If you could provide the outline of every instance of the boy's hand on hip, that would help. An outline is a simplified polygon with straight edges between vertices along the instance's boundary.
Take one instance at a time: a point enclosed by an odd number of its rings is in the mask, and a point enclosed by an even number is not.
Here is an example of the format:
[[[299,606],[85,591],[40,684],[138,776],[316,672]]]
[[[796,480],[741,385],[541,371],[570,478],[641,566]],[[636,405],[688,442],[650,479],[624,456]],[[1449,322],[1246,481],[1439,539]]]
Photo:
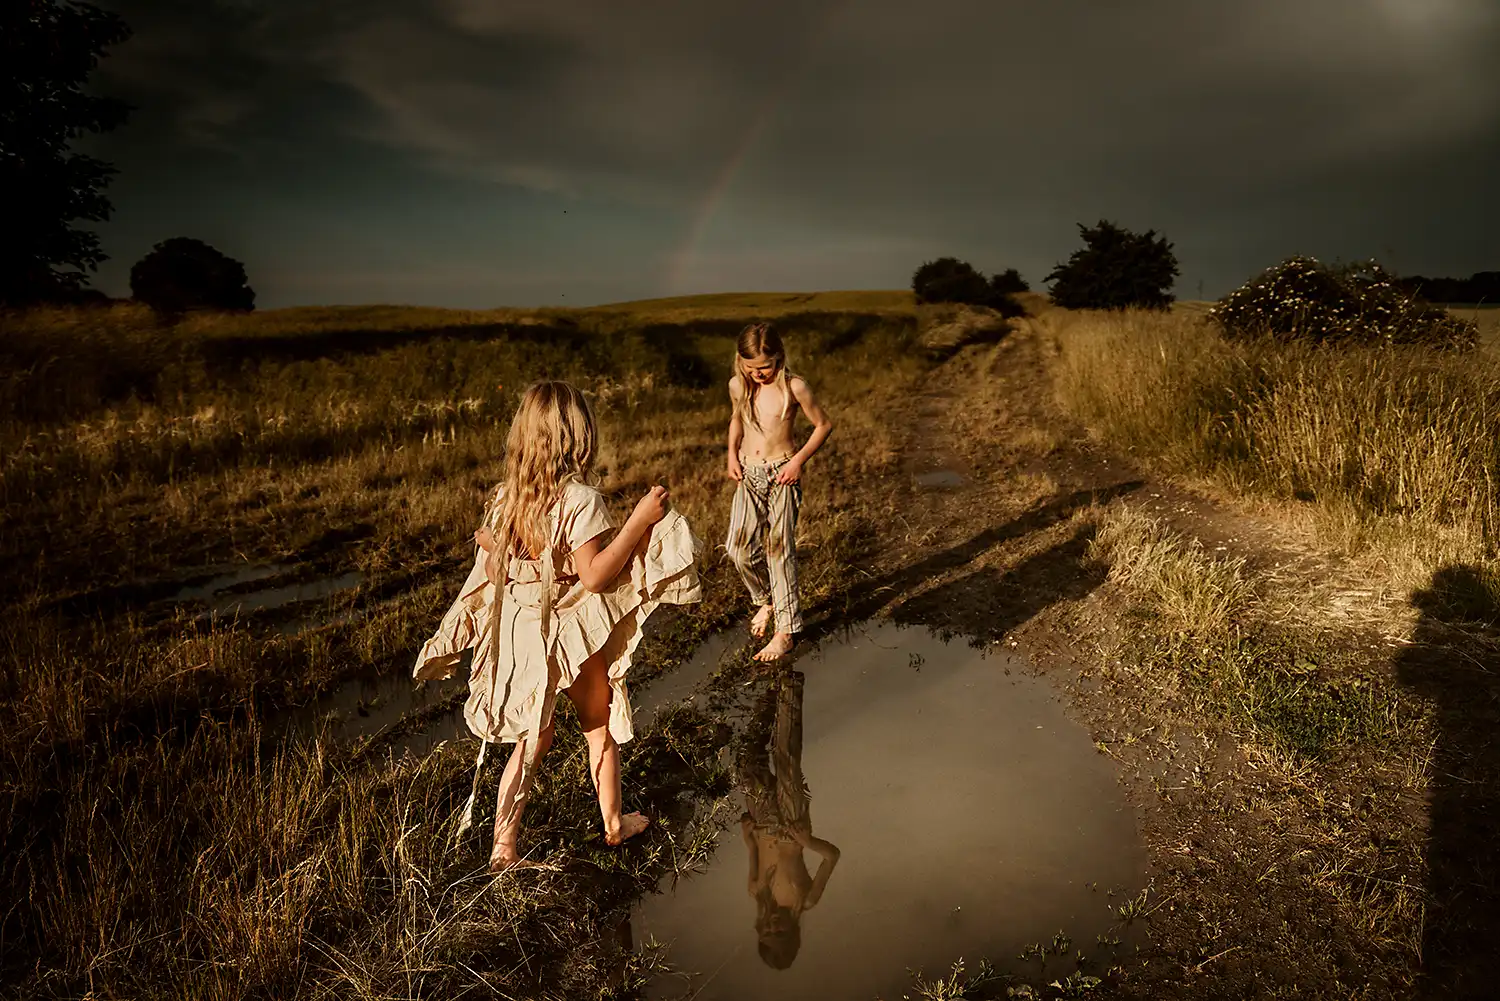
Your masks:
[[[648,493],[637,503],[633,516],[641,519],[648,525],[655,524],[663,519],[668,509],[669,503],[669,491],[665,487],[658,485],[652,487]]]
[[[802,470],[802,464],[794,459],[785,464],[777,473],[776,482],[782,485],[792,485],[799,482]]]
[[[730,455],[727,464],[727,475],[729,479],[739,482],[743,479],[743,468],[737,456]]]

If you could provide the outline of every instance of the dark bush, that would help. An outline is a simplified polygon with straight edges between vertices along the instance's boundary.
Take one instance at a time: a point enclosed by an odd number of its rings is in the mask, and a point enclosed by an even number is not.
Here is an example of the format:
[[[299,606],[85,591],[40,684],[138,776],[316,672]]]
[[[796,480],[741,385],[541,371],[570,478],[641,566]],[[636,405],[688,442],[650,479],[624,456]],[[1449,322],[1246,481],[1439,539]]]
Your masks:
[[[254,292],[248,285],[244,265],[199,240],[178,237],[160,243],[131,269],[130,281],[133,297],[160,312],[175,313],[196,309],[247,311],[254,309]]]
[[[1156,238],[1154,229],[1142,234],[1133,233],[1102,219],[1094,229],[1078,225],[1085,245],[1071,255],[1067,262],[1058,264],[1045,280],[1051,285],[1050,293],[1055,304],[1072,309],[1119,309],[1134,308],[1167,309],[1174,300],[1172,290],[1178,275],[1178,265],[1170,243],[1164,238]]]
[[[1268,336],[1284,340],[1305,340],[1316,343],[1370,343],[1417,344],[1464,351],[1475,346],[1478,332],[1473,324],[1415,297],[1374,260],[1329,267],[1310,257],[1292,257],[1268,269],[1217,302],[1208,312],[1228,338]]]
[[[1396,280],[1399,287],[1410,294],[1431,303],[1474,304],[1491,304],[1500,302],[1500,271],[1475,272],[1467,279],[1440,277],[1430,278],[1418,275],[1408,276]]]
[[[992,275],[990,279],[991,296],[996,298],[1029,291],[1029,285],[1014,267],[1003,272]]]
[[[1013,268],[986,279],[983,274],[966,262],[949,256],[924,263],[913,275],[913,289],[918,303],[953,303],[989,307],[1008,317],[1022,315],[1026,310],[1011,296],[1017,292],[1029,291],[1029,287],[1017,270]]]
[[[989,283],[982,274],[966,262],[950,257],[943,257],[920,266],[913,275],[912,286],[918,303],[952,302],[979,305],[987,304],[991,294]]]

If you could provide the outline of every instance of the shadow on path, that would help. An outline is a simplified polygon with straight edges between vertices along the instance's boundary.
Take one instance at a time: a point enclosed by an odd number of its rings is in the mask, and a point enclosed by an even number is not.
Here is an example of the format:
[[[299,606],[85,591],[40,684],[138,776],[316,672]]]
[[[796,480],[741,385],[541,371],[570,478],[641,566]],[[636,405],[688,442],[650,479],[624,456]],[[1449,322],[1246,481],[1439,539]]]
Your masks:
[[[963,633],[978,644],[996,641],[1054,603],[1082,598],[1103,583],[1107,576],[1107,567],[1087,561],[1087,550],[1096,530],[1092,525],[1079,528],[1068,540],[1032,556],[1011,569],[982,568],[899,603],[891,613],[896,622],[926,625],[946,637]]]
[[[1081,563],[1092,530],[1085,528],[1064,543],[1035,556],[1005,573],[984,568],[901,604],[897,613],[897,621],[920,622],[942,629],[972,633],[977,637],[1003,635],[1055,601],[1085,595],[1101,582]],[[870,618],[890,602],[949,571],[966,566],[996,545],[1040,531],[1071,517],[1079,508],[1106,503],[1139,489],[1144,483],[1137,480],[1061,495],[1028,510],[1007,523],[989,528],[960,544],[854,586],[834,600],[811,609],[813,622],[805,632],[798,649],[803,651],[837,628]]]
[[[1475,638],[1472,628],[1500,626],[1500,608],[1479,569],[1458,564],[1437,571],[1427,587],[1411,596],[1420,615],[1411,646],[1397,660],[1398,680],[1435,705],[1437,731],[1429,796],[1428,889],[1422,946],[1423,997],[1493,997],[1500,986],[1500,834],[1496,798],[1500,790],[1500,650]]]

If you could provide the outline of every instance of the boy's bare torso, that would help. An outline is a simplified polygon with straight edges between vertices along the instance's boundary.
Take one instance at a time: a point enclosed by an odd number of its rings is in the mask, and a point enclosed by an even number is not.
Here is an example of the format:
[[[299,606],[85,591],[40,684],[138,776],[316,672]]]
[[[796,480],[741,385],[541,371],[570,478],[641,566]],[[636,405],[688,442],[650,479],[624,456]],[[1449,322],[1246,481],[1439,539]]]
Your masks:
[[[807,868],[802,844],[787,841],[768,831],[756,830],[758,872],[755,884],[755,888],[770,886],[773,898],[777,904],[800,912],[805,906],[814,880]]]
[[[788,457],[795,454],[794,427],[799,405],[794,397],[785,404],[785,417],[781,416],[784,406],[782,389],[774,384],[758,386],[752,402],[755,420],[745,419],[743,423],[744,434],[740,449],[742,461],[761,463]],[[740,392],[748,390],[742,382]]]

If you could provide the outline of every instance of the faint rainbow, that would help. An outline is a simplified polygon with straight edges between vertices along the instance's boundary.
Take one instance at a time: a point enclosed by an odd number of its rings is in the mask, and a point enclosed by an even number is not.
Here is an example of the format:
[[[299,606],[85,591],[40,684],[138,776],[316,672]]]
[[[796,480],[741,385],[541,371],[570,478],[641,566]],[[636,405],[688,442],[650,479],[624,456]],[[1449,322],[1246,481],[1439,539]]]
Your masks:
[[[680,284],[697,252],[699,244],[737,176],[804,69],[817,42],[835,18],[837,12],[850,5],[853,0],[839,0],[828,5],[813,25],[803,53],[796,66],[780,74],[780,82],[761,102],[745,130],[709,185],[693,214],[682,241],[670,255],[665,277],[665,294],[671,295],[681,291]]]
[[[776,93],[762,103],[746,129],[708,187],[694,212],[683,239],[671,255],[666,277],[667,295],[680,291],[679,285],[694,257],[701,240],[738,174],[757,144],[762,134],[778,108],[784,94]]]

